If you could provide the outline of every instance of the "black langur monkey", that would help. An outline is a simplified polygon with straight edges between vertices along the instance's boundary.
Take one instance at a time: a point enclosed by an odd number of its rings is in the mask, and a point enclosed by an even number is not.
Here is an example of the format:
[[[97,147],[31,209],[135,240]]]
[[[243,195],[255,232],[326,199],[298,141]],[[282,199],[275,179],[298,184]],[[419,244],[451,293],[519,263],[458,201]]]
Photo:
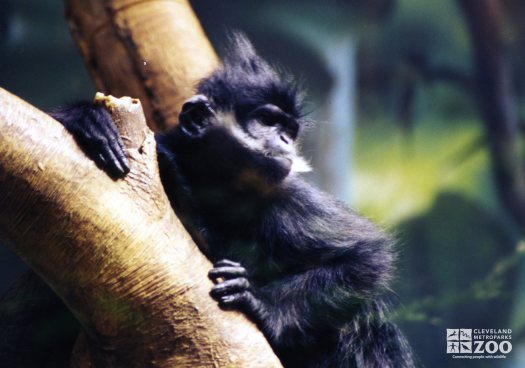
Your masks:
[[[296,142],[304,124],[298,89],[290,78],[280,75],[256,54],[252,45],[244,36],[237,34],[232,37],[229,54],[220,68],[197,85],[197,94],[183,105],[179,125],[170,132],[156,135],[160,171],[165,190],[176,212],[196,239],[206,239],[202,249],[215,265],[208,275],[216,283],[209,294],[224,308],[241,310],[259,326],[286,367],[357,367],[398,368],[414,366],[409,345],[397,327],[386,319],[387,309],[379,294],[387,288],[393,269],[392,241],[370,222],[303,180],[300,174],[310,168],[297,152]],[[51,114],[73,134],[86,153],[113,177],[124,176],[129,170],[127,158],[113,122],[105,109],[90,103],[81,103]]]

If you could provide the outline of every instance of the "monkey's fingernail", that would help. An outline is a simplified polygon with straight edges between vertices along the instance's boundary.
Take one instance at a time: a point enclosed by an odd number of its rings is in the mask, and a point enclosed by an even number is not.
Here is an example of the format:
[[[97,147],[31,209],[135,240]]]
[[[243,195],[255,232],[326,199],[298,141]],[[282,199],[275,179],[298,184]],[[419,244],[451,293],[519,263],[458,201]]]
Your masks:
[[[120,177],[124,176],[127,172],[125,168],[121,164],[118,160],[113,161],[113,163],[117,176]]]

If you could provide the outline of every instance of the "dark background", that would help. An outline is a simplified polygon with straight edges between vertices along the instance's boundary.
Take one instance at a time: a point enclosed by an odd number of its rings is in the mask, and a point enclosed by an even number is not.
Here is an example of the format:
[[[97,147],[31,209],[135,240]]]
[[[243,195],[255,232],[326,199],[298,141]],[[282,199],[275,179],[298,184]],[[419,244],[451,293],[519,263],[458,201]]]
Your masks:
[[[523,200],[520,190],[508,184],[512,177],[498,177],[496,167],[521,167],[524,103],[525,5],[518,0],[480,0],[474,11],[467,0],[420,1],[416,0],[323,1],[210,1],[191,1],[210,39],[220,53],[228,29],[239,29],[246,32],[262,55],[297,76],[306,86],[311,116],[319,123],[307,133],[303,150],[316,169],[311,179],[367,216],[384,225],[399,239],[399,272],[394,287],[401,306],[394,312],[421,362],[427,367],[525,367],[525,274],[523,233],[525,221],[512,203],[520,205]],[[44,110],[75,100],[91,98],[95,91],[67,29],[61,1],[0,0],[0,86]],[[452,360],[445,352],[445,328],[513,328],[513,350],[505,360]],[[0,245],[0,293],[24,270],[23,263],[5,247]],[[519,154],[502,159],[500,153],[515,145]],[[477,14],[488,3],[488,16]],[[490,114],[503,105],[499,115]]]

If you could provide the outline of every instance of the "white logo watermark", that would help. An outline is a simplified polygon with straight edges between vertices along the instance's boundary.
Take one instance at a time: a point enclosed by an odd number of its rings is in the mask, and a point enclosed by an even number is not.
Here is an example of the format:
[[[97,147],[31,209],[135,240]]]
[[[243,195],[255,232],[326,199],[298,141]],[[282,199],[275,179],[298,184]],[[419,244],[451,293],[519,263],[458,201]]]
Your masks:
[[[453,359],[505,359],[507,354],[512,351],[512,345],[510,340],[512,339],[512,329],[447,329],[446,334],[446,353],[451,355]]]

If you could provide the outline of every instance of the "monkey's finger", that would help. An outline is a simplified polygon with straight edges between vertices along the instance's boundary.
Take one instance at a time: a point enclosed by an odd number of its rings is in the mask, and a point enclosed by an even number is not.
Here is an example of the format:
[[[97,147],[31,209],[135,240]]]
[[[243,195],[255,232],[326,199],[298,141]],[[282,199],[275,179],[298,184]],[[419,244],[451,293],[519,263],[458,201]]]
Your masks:
[[[249,289],[250,285],[249,281],[245,278],[236,278],[238,279],[228,280],[220,283],[211,288],[210,294],[214,299],[218,299],[222,296],[240,292]]]
[[[235,295],[229,295],[221,297],[218,301],[219,301],[219,306],[224,307],[226,307],[234,305],[242,304],[243,300],[242,296],[238,294],[233,294]]]
[[[103,145],[103,146],[100,152],[100,155],[103,160],[102,164],[103,168],[107,171],[109,175],[115,178],[120,178],[125,176],[129,171],[129,166],[123,166],[113,152],[107,145]]]
[[[215,268],[222,267],[232,266],[233,267],[241,267],[241,264],[237,262],[232,261],[225,259],[224,259],[215,263],[214,266]]]
[[[245,307],[250,305],[250,300],[253,300],[253,295],[247,291],[242,292],[223,296],[218,299],[218,303],[221,308],[228,309],[232,307]]]
[[[79,144],[85,148],[84,150],[89,157],[94,160],[98,167],[104,170],[107,174],[113,178],[119,178],[125,176],[129,171],[129,167],[123,167],[120,162],[116,157],[109,146],[107,139],[97,131],[78,136]]]
[[[219,267],[211,269],[208,274],[209,278],[214,281],[219,278],[223,278],[227,280],[242,277],[247,277],[247,272],[245,268],[241,267],[226,266],[224,267]]]
[[[107,142],[106,149],[111,150],[119,162],[121,167],[124,168],[126,175],[130,170],[129,163],[123,143],[114,123],[113,123],[101,126],[103,136],[106,136]]]

